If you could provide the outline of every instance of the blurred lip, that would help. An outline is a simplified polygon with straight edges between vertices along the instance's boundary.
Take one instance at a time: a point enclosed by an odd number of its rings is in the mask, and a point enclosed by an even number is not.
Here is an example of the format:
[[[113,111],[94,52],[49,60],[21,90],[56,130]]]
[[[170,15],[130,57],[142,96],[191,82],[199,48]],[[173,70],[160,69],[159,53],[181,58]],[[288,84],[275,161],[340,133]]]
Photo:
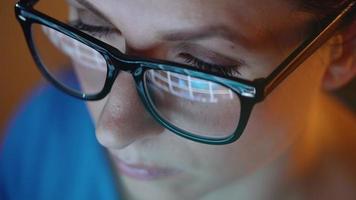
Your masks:
[[[125,175],[131,178],[139,180],[146,180],[144,181],[156,180],[164,178],[166,178],[180,174],[183,171],[175,169],[156,166],[147,165],[140,163],[131,164],[127,163],[121,159],[115,158],[116,165],[121,174]]]

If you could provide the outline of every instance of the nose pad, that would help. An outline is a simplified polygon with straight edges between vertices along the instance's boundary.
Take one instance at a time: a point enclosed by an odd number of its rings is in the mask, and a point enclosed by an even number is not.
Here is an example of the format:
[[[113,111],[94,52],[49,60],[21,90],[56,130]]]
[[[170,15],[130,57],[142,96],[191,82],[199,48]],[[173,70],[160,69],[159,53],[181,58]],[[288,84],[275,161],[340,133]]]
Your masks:
[[[114,83],[110,93],[102,110],[96,125],[96,133],[98,141],[103,145],[110,148],[116,148],[118,149],[123,148],[136,141],[142,139],[155,136],[163,132],[164,128],[158,124],[146,110],[137,92],[134,80],[131,74],[127,72],[121,71]]]

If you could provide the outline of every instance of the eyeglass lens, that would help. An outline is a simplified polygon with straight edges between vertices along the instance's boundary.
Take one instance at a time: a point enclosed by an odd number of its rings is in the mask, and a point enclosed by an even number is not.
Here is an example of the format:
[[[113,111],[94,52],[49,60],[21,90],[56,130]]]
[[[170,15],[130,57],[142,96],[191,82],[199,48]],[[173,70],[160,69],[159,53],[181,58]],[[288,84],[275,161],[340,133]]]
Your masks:
[[[104,87],[107,74],[107,70],[106,61],[101,54],[92,48],[54,29],[38,24],[32,24],[32,36],[34,44],[36,47],[37,55],[39,56],[43,66],[52,77],[59,83],[71,90],[82,94],[93,95],[99,93]]]
[[[144,81],[147,95],[156,111],[162,118],[177,127],[193,134],[216,139],[221,138],[225,138],[233,134],[237,127],[240,114],[240,101],[238,96],[230,89],[222,85],[213,82],[176,73],[159,70],[147,70],[144,75]]]

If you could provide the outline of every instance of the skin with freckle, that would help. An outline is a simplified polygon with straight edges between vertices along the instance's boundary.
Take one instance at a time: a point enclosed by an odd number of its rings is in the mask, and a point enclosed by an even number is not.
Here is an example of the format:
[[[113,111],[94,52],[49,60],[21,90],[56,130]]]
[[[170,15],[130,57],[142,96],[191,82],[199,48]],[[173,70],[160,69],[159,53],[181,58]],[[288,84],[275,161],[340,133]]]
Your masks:
[[[330,63],[330,46],[324,46],[306,61],[265,100],[255,106],[243,135],[237,142],[228,145],[218,146],[201,144],[179,137],[161,126],[148,114],[138,96],[132,76],[124,72],[120,73],[114,84],[110,94],[102,100],[86,103],[96,127],[96,135],[99,142],[108,149],[113,160],[119,159],[129,163],[142,163],[146,165],[163,167],[181,171],[177,176],[151,181],[138,180],[118,174],[127,199],[214,199],[214,195],[225,195],[227,199],[233,199],[235,190],[242,194],[252,192],[236,190],[241,183],[247,182],[255,184],[255,189],[266,195],[273,191],[283,178],[275,179],[275,170],[286,171],[286,163],[297,138],[308,131],[310,118],[319,99],[321,82],[326,69],[325,63]],[[239,77],[249,80],[266,77],[306,36],[312,17],[309,13],[300,11],[288,1],[280,0],[223,0],[219,1],[211,0],[87,0],[103,17],[94,16],[83,4],[68,0],[72,20],[79,16],[83,22],[89,23],[94,21],[100,25],[103,21],[118,30],[108,37],[98,38],[114,46],[125,53],[136,56],[168,60],[180,63],[186,62],[179,55],[183,52],[188,52],[209,61],[217,60],[229,64],[243,60],[244,65],[239,69]],[[234,125],[228,123],[226,119],[235,118],[240,109],[236,105],[225,99],[218,104],[207,104],[198,108],[195,101],[187,105],[173,100],[175,96],[160,96],[155,101],[160,102],[173,98],[167,104],[162,103],[162,107],[174,107],[175,112],[164,113],[169,117],[177,119],[177,123],[186,120],[179,114],[191,112],[196,114],[190,120],[200,125],[207,124],[202,130],[207,131],[211,130],[218,131],[230,130]],[[223,26],[228,28],[231,36],[229,40],[218,35],[194,40],[167,40],[163,35],[184,30],[195,30],[209,26]],[[84,88],[88,86],[90,72],[78,72],[78,77]],[[73,57],[73,64],[79,69],[81,64]],[[266,179],[268,185],[261,185],[261,177]],[[208,113],[217,113],[213,121]]]

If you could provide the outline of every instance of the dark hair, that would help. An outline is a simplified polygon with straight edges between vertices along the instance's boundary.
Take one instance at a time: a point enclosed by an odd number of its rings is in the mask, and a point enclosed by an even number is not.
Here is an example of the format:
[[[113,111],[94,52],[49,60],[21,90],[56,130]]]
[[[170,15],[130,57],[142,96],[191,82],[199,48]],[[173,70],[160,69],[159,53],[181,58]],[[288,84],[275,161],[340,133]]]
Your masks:
[[[319,18],[320,18],[324,17],[328,15],[336,12],[343,8],[353,0],[300,0],[302,9],[313,13]]]
[[[322,23],[323,25],[324,20],[328,21],[328,17],[332,17],[334,15],[338,13],[343,9],[349,4],[356,0],[297,0],[299,8],[305,11],[311,13],[315,16],[315,20],[312,27],[317,29]],[[342,29],[354,23],[356,16],[355,14],[351,17],[346,19],[340,29]]]

